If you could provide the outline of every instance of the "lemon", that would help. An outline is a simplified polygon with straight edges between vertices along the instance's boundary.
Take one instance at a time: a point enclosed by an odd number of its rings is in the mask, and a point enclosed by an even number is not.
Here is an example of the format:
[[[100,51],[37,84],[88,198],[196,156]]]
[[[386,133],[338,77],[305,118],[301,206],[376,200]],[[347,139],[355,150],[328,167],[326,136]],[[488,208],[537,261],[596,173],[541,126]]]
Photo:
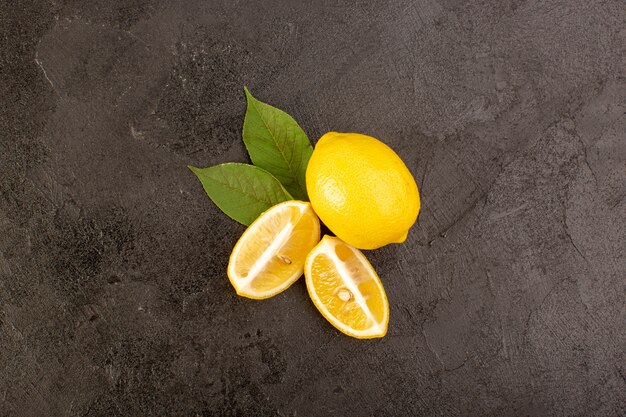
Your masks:
[[[371,338],[382,337],[386,334],[389,318],[389,307],[384,288],[376,272],[361,252],[335,237],[324,236],[320,243],[315,247],[307,257],[304,270],[307,288],[310,296],[314,304],[325,318],[336,328],[347,335],[357,338]]]
[[[227,272],[230,280],[238,295],[254,299],[262,299],[271,297],[285,290],[302,275],[306,256],[320,240],[320,223],[309,202],[295,201],[287,201],[274,206],[260,215],[243,234],[232,251]]]
[[[338,238],[359,249],[374,249],[392,243],[402,243],[406,238],[409,230],[416,220],[420,209],[420,200],[417,185],[412,175],[398,155],[384,143],[370,136],[354,133],[342,133],[330,132],[322,136],[316,145],[306,170],[306,185],[312,206],[319,217]]]

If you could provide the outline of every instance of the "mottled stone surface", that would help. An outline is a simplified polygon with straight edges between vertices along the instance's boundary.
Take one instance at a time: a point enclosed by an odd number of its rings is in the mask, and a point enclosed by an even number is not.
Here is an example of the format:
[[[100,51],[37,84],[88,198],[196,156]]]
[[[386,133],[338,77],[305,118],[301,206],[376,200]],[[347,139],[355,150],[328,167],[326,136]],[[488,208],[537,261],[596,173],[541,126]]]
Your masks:
[[[626,122],[626,4],[621,0],[465,0],[259,2],[131,0],[20,1],[0,3],[0,415],[5,416],[478,416],[617,416],[626,414],[625,202]],[[328,130],[364,132],[384,140],[400,153],[419,183],[423,200],[422,212],[406,243],[366,253],[384,280],[391,306],[390,332],[383,340],[357,341],[339,334],[314,310],[302,281],[278,297],[260,302],[237,298],[224,273],[230,251],[243,229],[216,209],[186,166],[248,160],[240,136],[245,107],[244,84],[260,99],[291,112],[314,141]]]

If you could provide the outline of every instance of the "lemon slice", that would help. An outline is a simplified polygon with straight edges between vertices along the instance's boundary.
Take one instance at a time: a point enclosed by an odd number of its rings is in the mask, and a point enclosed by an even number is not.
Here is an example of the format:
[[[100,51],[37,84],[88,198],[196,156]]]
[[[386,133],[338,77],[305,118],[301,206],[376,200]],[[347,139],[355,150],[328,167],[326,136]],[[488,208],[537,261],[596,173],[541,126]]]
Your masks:
[[[238,295],[254,299],[263,299],[271,297],[285,290],[302,275],[306,256],[309,252],[320,240],[320,223],[310,204],[302,201],[289,201],[278,204],[263,213],[247,229],[236,244],[230,257],[227,274]]]
[[[325,318],[340,331],[355,338],[371,338],[382,337],[386,334],[389,318],[389,307],[384,288],[377,274],[362,252],[335,237],[324,236],[320,243],[315,247],[307,257],[304,270],[308,292],[314,304]]]

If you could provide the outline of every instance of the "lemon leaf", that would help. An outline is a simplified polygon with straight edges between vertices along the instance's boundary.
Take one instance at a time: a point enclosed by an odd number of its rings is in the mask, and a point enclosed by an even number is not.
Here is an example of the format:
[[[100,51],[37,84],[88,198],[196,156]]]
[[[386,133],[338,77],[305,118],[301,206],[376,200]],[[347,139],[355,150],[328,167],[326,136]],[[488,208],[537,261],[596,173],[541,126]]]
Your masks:
[[[306,168],[313,150],[310,142],[305,133],[293,118],[286,112],[255,99],[248,90],[244,88],[247,99],[247,107],[243,129],[243,139],[253,164],[268,171],[278,179],[295,199],[308,200],[305,179]]]
[[[227,215],[236,221],[248,226],[264,211],[281,202],[293,199],[277,179],[268,172],[258,167],[240,163],[226,163],[206,168],[188,167],[199,179],[205,191],[212,201]]]

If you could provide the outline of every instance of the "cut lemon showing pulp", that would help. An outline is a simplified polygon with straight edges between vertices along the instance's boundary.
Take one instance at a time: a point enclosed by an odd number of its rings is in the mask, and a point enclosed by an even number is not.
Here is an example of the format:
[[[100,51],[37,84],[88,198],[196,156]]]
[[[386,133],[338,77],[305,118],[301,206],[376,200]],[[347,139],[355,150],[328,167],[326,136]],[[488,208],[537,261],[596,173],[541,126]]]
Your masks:
[[[371,338],[382,337],[386,334],[389,318],[389,307],[384,288],[377,274],[362,252],[335,237],[325,236],[307,257],[304,270],[308,292],[314,304],[325,318],[340,331],[350,336],[358,338]]]
[[[228,276],[238,295],[255,299],[269,298],[285,290],[302,275],[306,256],[320,240],[320,223],[310,204],[302,201],[288,201],[279,204],[262,213],[247,229],[236,244],[230,257],[228,268]]]

